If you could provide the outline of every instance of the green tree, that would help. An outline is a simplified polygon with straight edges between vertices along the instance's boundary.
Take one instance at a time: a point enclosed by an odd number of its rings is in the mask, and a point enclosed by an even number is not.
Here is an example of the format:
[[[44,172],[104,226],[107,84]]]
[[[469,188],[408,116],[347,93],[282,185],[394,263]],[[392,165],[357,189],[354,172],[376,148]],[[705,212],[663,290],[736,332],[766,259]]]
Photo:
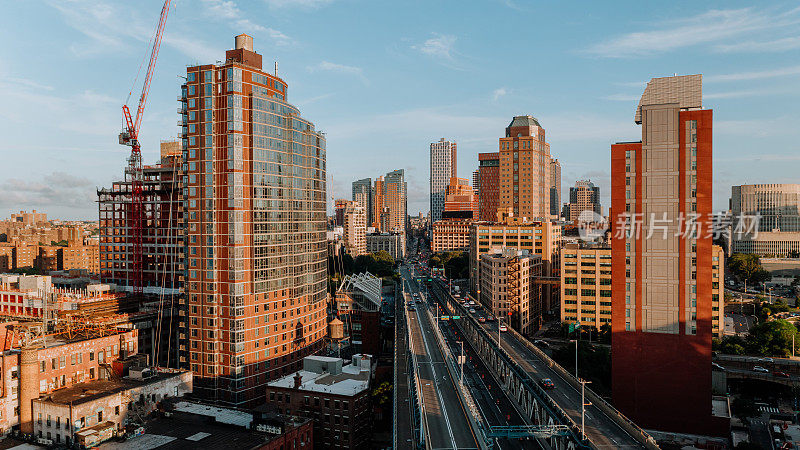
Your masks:
[[[761,265],[759,257],[755,254],[735,253],[730,258],[728,262],[728,266],[731,271],[736,277],[753,285],[761,283],[770,280],[771,276]]]
[[[768,356],[787,357],[791,355],[793,338],[797,336],[797,328],[791,323],[782,319],[759,323],[750,329],[746,342],[745,348],[748,353],[764,356]]]

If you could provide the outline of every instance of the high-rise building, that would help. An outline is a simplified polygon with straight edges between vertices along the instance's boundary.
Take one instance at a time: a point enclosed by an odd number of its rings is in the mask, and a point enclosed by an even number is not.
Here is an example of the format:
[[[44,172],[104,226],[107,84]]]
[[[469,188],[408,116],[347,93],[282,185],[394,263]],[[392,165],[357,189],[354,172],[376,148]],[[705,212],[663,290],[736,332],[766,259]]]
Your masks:
[[[490,153],[478,153],[479,165],[477,172],[477,178],[478,182],[475,185],[477,190],[479,202],[479,220],[484,221],[496,221],[499,201],[499,195],[500,155],[499,151]]]
[[[185,210],[182,193],[184,186],[181,176],[182,155],[174,152],[174,143],[166,141],[161,143],[161,158],[158,164],[144,166],[142,170],[143,181],[142,204],[143,217],[141,225],[142,241],[142,285],[144,293],[157,294],[178,294],[182,292],[184,274]],[[106,283],[113,283],[132,292],[134,283],[132,245],[134,221],[130,213],[133,206],[131,175],[126,172],[124,180],[112,183],[112,187],[98,190],[100,279]]]
[[[478,200],[472,187],[470,187],[467,179],[452,177],[449,181],[446,191],[444,209],[442,212],[442,219],[465,219],[476,220],[478,215]]]
[[[599,187],[594,185],[590,180],[577,180],[575,186],[570,188],[569,197],[570,197],[569,210],[569,216],[568,221],[577,222],[584,211],[589,211],[602,216],[602,211],[600,201],[600,194]]]
[[[468,184],[467,179],[452,177],[447,188],[445,206],[441,220],[434,222],[431,226],[431,247],[433,252],[444,251],[462,250],[468,248],[470,226],[478,218],[478,200],[473,189]]]
[[[334,221],[333,225],[337,227],[343,226],[344,222],[344,214],[346,206],[351,202],[344,199],[334,199]]]
[[[503,210],[510,208],[515,216],[538,220],[550,218],[550,148],[545,139],[545,130],[533,116],[515,116],[505,131],[505,136],[499,139],[500,157],[499,182],[500,187],[499,206]]]
[[[356,201],[346,201],[343,214],[343,241],[350,254],[354,257],[366,253],[366,242],[365,238],[366,230],[366,208]]]
[[[373,214],[373,187],[371,177],[352,182],[352,201],[358,201],[363,206],[365,207],[367,216],[367,222],[368,226],[373,226],[374,219]]]
[[[398,169],[386,174],[383,184],[383,196],[384,208],[388,208],[388,222],[385,227],[381,226],[381,231],[388,232],[394,231],[405,234],[407,218],[407,185],[404,176],[404,169]]]
[[[456,143],[441,138],[439,142],[430,143],[430,202],[431,222],[441,220],[444,209],[446,190],[451,178],[457,177],[457,148]]]
[[[710,230],[712,206],[712,110],[702,110],[702,74],[650,79],[635,112],[635,122],[642,125],[642,141],[613,144],[611,148],[613,232],[612,237],[612,369],[613,400],[614,406],[643,428],[707,435],[728,432],[728,422],[712,415],[711,364],[712,317],[712,242]]]
[[[762,256],[795,257],[800,255],[800,184],[757,184],[733,186],[730,202],[730,208],[733,220],[732,231],[732,252],[753,253]],[[757,217],[758,223],[749,223]]]
[[[557,218],[560,216],[561,198],[561,165],[558,159],[550,158],[550,167],[549,171],[550,175],[550,210],[551,218]]]
[[[384,184],[384,176],[379,176],[375,181],[372,191],[372,221],[371,226],[379,230],[384,231],[383,226],[382,215],[384,212],[385,205]]]
[[[252,37],[239,35],[234,49],[226,52],[224,62],[187,67],[186,83],[182,87],[183,148],[187,239],[186,252],[186,314],[182,332],[185,339],[182,362],[195,373],[195,392],[200,396],[226,404],[244,406],[263,403],[267,382],[301,367],[302,358],[321,349],[326,332],[327,266],[325,136],[314,129],[314,124],[300,116],[300,111],[286,101],[287,85],[280,77],[262,70],[262,56],[254,51]]]

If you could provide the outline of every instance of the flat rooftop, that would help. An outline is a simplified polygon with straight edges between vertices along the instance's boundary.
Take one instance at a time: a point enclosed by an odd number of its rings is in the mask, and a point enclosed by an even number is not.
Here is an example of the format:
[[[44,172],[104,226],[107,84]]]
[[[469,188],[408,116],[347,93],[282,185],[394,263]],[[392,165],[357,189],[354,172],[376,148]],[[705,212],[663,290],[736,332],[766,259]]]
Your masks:
[[[95,400],[130,389],[159,382],[172,377],[178,376],[183,372],[176,372],[172,373],[157,373],[153,376],[143,379],[132,379],[127,377],[119,380],[99,380],[76,384],[66,388],[59,389],[46,396],[41,397],[36,400],[55,404],[68,405],[70,404],[77,405]]]
[[[360,393],[368,388],[370,379],[370,370],[350,364],[342,367],[342,373],[334,375],[326,372],[319,373],[303,370],[298,371],[288,375],[269,383],[269,387],[278,387],[282,388],[293,389],[295,383],[294,378],[297,373],[301,376],[301,386],[297,389],[301,391],[312,392],[327,393],[346,396],[353,396]],[[335,361],[339,358],[328,358]]]

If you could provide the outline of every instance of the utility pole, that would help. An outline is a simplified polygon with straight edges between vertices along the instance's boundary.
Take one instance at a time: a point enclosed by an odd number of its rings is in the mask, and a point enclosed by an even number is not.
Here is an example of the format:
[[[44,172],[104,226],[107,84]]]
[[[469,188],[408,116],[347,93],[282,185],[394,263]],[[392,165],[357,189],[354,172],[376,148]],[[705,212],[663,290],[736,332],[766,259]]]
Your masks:
[[[464,355],[464,342],[460,340],[461,347],[460,370],[461,368],[460,378],[460,382],[463,386],[463,366],[465,358]]]
[[[498,334],[497,345],[499,350],[501,347],[501,340],[500,342],[501,336],[501,332],[500,330],[502,322],[502,316],[498,316]]]
[[[575,344],[575,376],[577,380],[578,378],[578,341],[577,339],[575,340],[570,340],[570,342],[574,342]]]

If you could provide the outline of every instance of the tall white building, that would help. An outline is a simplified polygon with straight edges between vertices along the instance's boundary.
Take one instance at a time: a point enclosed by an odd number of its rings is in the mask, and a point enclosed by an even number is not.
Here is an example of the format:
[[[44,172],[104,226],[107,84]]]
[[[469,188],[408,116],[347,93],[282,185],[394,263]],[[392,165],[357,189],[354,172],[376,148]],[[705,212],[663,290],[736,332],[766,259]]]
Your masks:
[[[358,201],[349,201],[345,206],[343,217],[343,239],[349,253],[354,257],[366,253],[366,241],[365,237],[367,224],[366,208]]]
[[[446,190],[451,177],[457,177],[456,147],[456,143],[441,138],[439,142],[430,143],[430,215],[431,223],[442,219],[442,213],[444,209]]]

